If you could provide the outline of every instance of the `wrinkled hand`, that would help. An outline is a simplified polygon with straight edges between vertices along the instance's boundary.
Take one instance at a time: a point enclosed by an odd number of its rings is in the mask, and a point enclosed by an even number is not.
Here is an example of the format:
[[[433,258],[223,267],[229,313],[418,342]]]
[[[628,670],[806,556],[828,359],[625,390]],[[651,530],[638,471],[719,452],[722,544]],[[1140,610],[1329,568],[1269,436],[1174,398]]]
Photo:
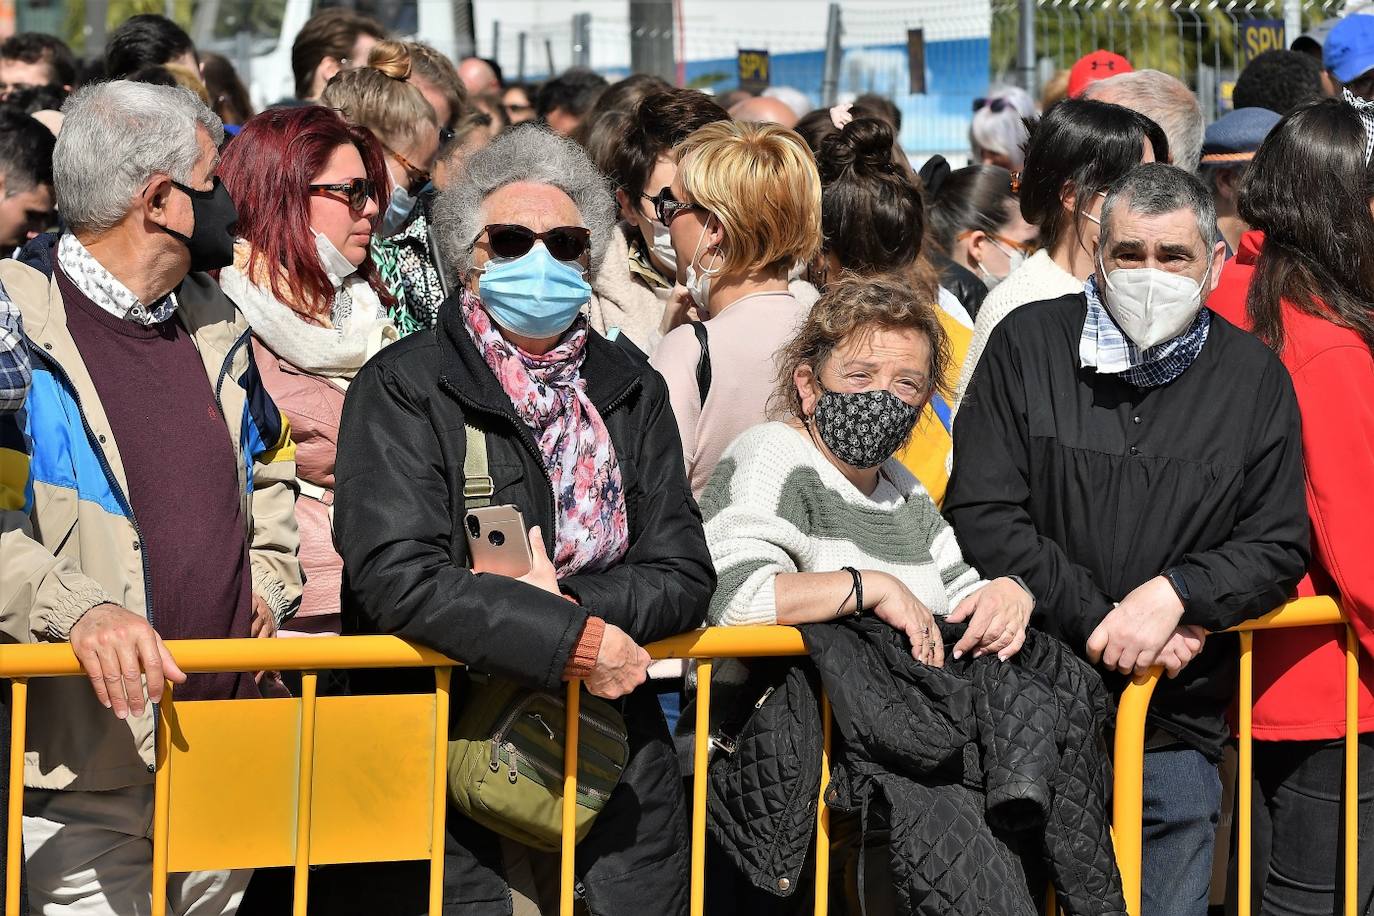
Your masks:
[[[546,551],[539,526],[534,526],[529,529],[528,536],[531,554],[531,567],[529,572],[523,576],[519,577],[519,581],[533,585],[555,595],[561,595],[554,567]]]
[[[661,324],[661,330],[665,334],[678,326],[693,320],[704,320],[705,316],[700,315],[688,289],[680,284],[675,284],[670,292]]]
[[[1017,583],[1010,578],[999,578],[989,583],[962,601],[947,619],[951,623],[969,622],[964,635],[954,646],[953,655],[955,659],[972,650],[975,658],[995,652],[1003,662],[1016,654],[1024,644],[1027,625],[1034,606],[1033,598]]]
[[[1204,628],[1194,625],[1179,626],[1155,659],[1155,665],[1163,665],[1170,678],[1176,678],[1186,665],[1194,659],[1202,652],[1208,633]],[[1134,672],[1138,675],[1147,674],[1150,668],[1141,668],[1138,664]]]
[[[273,638],[277,632],[276,616],[265,600],[256,594],[252,594],[252,608],[253,614],[250,631],[251,636],[255,638]]]
[[[612,624],[606,623],[600,648],[592,673],[584,680],[588,691],[594,695],[606,699],[616,699],[629,693],[645,682],[651,659],[647,651],[634,642],[624,631]]]
[[[126,719],[130,713],[141,717],[145,708],[144,690],[141,675],[147,674],[147,698],[156,704],[161,701],[165,680],[182,684],[187,678],[169,653],[160,637],[146,619],[114,604],[105,603],[89,609],[72,628],[69,640],[74,652],[86,671],[99,701],[120,719]]]
[[[932,613],[902,582],[889,574],[871,570],[861,571],[866,598],[873,614],[894,628],[906,634],[912,645],[912,655],[917,661],[932,667],[943,667],[944,649],[942,639]]]
[[[1168,580],[1159,575],[1130,592],[1103,620],[1089,637],[1086,647],[1088,658],[1093,662],[1125,674],[1131,674],[1138,668],[1147,669],[1156,664],[1161,651],[1174,634],[1184,610],[1182,603]]]

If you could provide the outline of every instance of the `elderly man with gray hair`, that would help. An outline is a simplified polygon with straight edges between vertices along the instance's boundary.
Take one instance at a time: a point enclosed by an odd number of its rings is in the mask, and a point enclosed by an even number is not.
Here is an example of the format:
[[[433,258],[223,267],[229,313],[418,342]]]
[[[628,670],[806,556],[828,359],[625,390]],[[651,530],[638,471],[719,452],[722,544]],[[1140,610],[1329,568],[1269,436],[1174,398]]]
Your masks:
[[[1142,70],[1115,76],[1089,84],[1082,97],[1119,105],[1139,112],[1157,123],[1167,135],[1171,163],[1189,172],[1196,172],[1199,166],[1204,137],[1204,118],[1196,95],[1176,77],[1157,70]]]
[[[1281,605],[1303,574],[1309,555],[1298,410],[1290,377],[1271,351],[1201,305],[1222,267],[1211,196],[1197,178],[1173,166],[1152,163],[1133,170],[1110,192],[1102,210],[1096,272],[1082,293],[1023,307],[995,328],[973,378],[954,429],[954,468],[943,508],[968,558],[985,576],[1020,575],[1038,599],[1032,624],[1057,636],[1104,670],[1115,687],[1159,664],[1170,674],[1154,694],[1144,757],[1144,916],[1205,916],[1221,790],[1217,767],[1228,732],[1222,717],[1234,694],[1237,652],[1234,637],[1213,635]]]
[[[26,496],[0,505],[0,624],[9,640],[68,642],[89,674],[89,684],[70,678],[39,678],[30,686],[24,837],[31,905],[45,916],[146,912],[150,906],[156,712],[166,680],[178,684],[177,699],[223,699],[261,696],[253,673],[184,675],[162,641],[166,639],[269,636],[300,600],[301,583],[293,509],[295,476],[289,430],[258,381],[244,319],[204,271],[231,263],[235,210],[215,175],[221,121],[186,90],[116,80],[82,89],[65,106],[66,124],[54,153],[54,186],[69,232],[35,240],[19,260],[0,261],[0,282],[21,311],[32,377],[26,410],[0,418],[0,441],[26,443],[28,462],[0,462],[0,492]],[[166,890],[171,913],[222,914],[235,912],[249,873],[217,871],[173,875]]]
[[[339,433],[334,534],[344,562],[343,618],[345,632],[397,634],[465,662],[520,698],[533,689],[561,693],[567,680],[581,679],[590,695],[614,701],[623,714],[629,760],[578,850],[578,879],[592,910],[612,914],[653,911],[686,916],[688,872],[687,823],[678,767],[657,697],[644,686],[649,658],[642,645],[701,625],[715,580],[700,517],[685,476],[680,440],[664,381],[635,350],[597,335],[582,314],[613,229],[615,203],[609,186],[579,146],[532,124],[508,130],[468,161],[462,182],[439,197],[434,226],[450,276],[462,278],[462,289],[442,306],[436,330],[404,338],[367,363],[350,386]],[[465,803],[461,780],[451,782],[444,914],[517,913],[558,913],[558,861],[509,820]],[[357,895],[387,885],[370,912],[423,913],[422,900],[397,902],[396,888],[423,890],[423,866],[404,880],[360,882]]]

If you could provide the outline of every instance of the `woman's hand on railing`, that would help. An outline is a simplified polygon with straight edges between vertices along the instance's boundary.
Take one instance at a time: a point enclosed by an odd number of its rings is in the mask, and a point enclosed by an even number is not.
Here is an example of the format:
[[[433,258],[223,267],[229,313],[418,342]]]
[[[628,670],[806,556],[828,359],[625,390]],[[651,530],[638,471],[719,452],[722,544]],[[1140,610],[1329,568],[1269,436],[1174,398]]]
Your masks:
[[[1002,661],[1009,659],[1023,646],[1027,627],[1034,605],[1032,597],[1019,583],[1009,578],[999,578],[989,583],[963,600],[947,618],[950,623],[969,622],[964,635],[954,646],[953,657],[958,660],[966,652],[973,651],[975,658],[995,652]]]
[[[605,626],[601,644],[594,668],[585,680],[588,691],[596,696],[608,699],[616,699],[629,693],[645,682],[651,659],[649,653],[637,644],[620,628],[608,622]]]
[[[73,651],[87,672],[99,701],[120,719],[126,719],[130,713],[140,717],[146,709],[141,675],[146,674],[148,699],[155,703],[161,702],[165,680],[183,684],[186,677],[169,653],[160,637],[146,619],[114,604],[105,603],[89,609],[72,628],[69,641]]]

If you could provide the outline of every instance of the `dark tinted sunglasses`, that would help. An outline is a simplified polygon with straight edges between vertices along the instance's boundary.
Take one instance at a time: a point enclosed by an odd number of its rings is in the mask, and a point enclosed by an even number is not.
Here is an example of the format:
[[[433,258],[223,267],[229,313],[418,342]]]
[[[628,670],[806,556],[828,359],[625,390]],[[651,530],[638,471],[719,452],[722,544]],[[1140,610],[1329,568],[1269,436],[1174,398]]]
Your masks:
[[[706,209],[697,204],[680,202],[673,195],[670,187],[664,187],[657,196],[647,197],[653,205],[655,216],[659,223],[668,227],[674,219],[683,213],[693,210],[703,211]]]
[[[972,109],[975,113],[985,108],[989,108],[992,113],[1000,113],[1007,108],[1011,107],[1011,103],[1005,98],[997,97],[992,99],[984,98],[978,98],[973,101]]]
[[[327,196],[331,194],[340,194],[345,196],[350,210],[357,213],[362,213],[365,209],[369,200],[374,197],[374,187],[371,181],[365,178],[357,178],[345,183],[325,184],[310,184],[309,189],[312,196]]]
[[[542,241],[550,254],[557,260],[568,262],[576,261],[590,251],[590,230],[582,227],[564,226],[537,233],[525,226],[513,224],[492,224],[484,227],[490,249],[495,256],[503,258],[515,258],[523,256],[529,252],[536,241]]]

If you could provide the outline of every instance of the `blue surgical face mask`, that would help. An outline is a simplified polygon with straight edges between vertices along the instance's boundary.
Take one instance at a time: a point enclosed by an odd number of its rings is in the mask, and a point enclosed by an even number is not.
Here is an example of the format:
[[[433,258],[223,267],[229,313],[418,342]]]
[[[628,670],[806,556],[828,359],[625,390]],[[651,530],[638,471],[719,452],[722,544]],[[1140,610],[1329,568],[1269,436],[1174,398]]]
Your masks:
[[[378,234],[384,238],[389,238],[401,232],[409,221],[418,201],[419,194],[411,194],[406,184],[395,182],[393,176],[393,189],[387,209],[381,218],[378,228]],[[424,187],[419,193],[424,193]]]
[[[540,242],[527,253],[515,259],[494,259],[486,263],[479,280],[480,298],[493,319],[505,329],[529,338],[547,338],[559,335],[571,326],[583,305],[591,299],[592,288],[577,267],[554,258]]]

